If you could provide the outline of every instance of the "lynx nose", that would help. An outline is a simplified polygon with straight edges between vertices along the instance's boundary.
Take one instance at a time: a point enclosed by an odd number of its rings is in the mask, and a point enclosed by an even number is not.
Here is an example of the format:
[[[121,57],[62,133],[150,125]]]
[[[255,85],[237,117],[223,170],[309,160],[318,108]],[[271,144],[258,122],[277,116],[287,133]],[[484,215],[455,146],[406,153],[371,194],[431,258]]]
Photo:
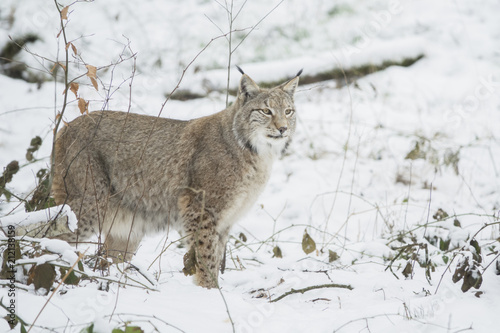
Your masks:
[[[280,133],[280,135],[282,135],[287,131],[287,127],[285,126],[283,126],[279,128],[278,129]]]

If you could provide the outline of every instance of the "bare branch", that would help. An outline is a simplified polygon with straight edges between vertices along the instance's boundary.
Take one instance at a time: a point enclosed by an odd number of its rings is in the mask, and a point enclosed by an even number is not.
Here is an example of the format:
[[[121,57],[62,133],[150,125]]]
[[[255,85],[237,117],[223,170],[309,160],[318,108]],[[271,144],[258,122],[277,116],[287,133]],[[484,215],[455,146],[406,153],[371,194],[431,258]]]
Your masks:
[[[299,289],[293,289],[293,288],[288,292],[287,292],[280,296],[272,300],[269,301],[272,302],[276,302],[290,295],[299,293],[302,294],[308,291],[317,289],[328,288],[342,288],[352,290],[353,288],[352,286],[348,285],[341,284],[337,284],[333,283],[334,284],[327,284],[311,286],[305,288]]]

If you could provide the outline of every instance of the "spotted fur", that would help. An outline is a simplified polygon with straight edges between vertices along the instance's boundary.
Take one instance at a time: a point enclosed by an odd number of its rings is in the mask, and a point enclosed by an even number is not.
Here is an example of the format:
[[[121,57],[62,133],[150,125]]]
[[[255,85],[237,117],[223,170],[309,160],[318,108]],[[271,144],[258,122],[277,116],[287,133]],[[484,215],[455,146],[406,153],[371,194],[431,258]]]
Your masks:
[[[56,202],[69,204],[78,217],[77,233],[58,235],[63,239],[79,242],[95,235],[103,239],[108,255],[127,260],[131,258],[144,235],[165,232],[171,226],[186,236],[187,247],[195,252],[196,284],[209,288],[218,286],[218,273],[231,226],[253,205],[268,180],[273,162],[288,146],[295,130],[295,116],[294,95],[299,79],[296,77],[272,89],[261,89],[248,75],[243,74],[240,81],[238,97],[232,106],[213,115],[188,121],[175,120],[114,111],[98,111],[80,117],[69,123],[57,134],[55,154],[55,174],[52,189]]]

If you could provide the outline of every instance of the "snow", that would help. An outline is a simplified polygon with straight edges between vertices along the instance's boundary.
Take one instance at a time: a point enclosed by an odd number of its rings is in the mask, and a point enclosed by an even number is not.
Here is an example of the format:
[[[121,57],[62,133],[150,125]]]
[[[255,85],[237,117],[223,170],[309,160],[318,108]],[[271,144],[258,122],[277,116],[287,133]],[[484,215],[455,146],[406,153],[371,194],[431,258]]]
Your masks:
[[[65,205],[61,205],[59,206],[55,206],[47,209],[31,212],[19,212],[5,216],[0,219],[0,226],[4,229],[9,226],[14,226],[18,227],[31,225],[37,223],[49,221],[57,216],[63,216],[68,217],[67,222],[68,228],[72,231],[76,230],[78,222],[76,216],[69,206]]]
[[[201,289],[182,273],[184,248],[178,247],[178,233],[144,238],[129,270],[126,265],[113,266],[104,275],[85,265],[86,278],[78,286],[62,285],[46,306],[32,331],[78,332],[93,323],[95,332],[108,332],[129,322],[149,332],[233,332],[230,317],[237,332],[449,332],[464,331],[498,332],[494,320],[500,309],[500,277],[495,274],[494,251],[500,250],[498,221],[500,202],[500,66],[498,1],[346,1],[315,1],[285,0],[264,19],[233,53],[232,63],[241,66],[256,82],[284,80],[295,75],[302,67],[308,76],[325,71],[425,55],[411,67],[392,66],[341,88],[334,80],[299,86],[296,96],[298,122],[296,135],[287,155],[275,164],[268,186],[253,209],[233,227],[228,247],[226,272],[220,278],[221,291]],[[103,108],[103,100],[109,97],[105,108],[125,110],[130,106],[133,112],[185,119],[211,114],[224,108],[227,77],[227,39],[219,36],[228,30],[227,12],[214,0],[124,2],[112,0],[74,3],[70,10],[66,33],[86,63],[98,67],[116,63],[112,68],[98,70],[99,92],[90,85],[84,65],[71,65],[71,77],[81,75],[79,95],[89,101],[91,110]],[[62,109],[63,85],[52,81],[38,85],[0,75],[0,167],[16,159],[23,166],[6,188],[23,198],[35,188],[37,170],[48,167],[55,114]],[[28,45],[29,51],[49,59],[63,60],[64,46],[56,37],[60,29],[54,2],[46,0],[2,0],[0,12],[0,49],[12,37],[36,32],[42,39]],[[471,254],[470,237],[483,228],[476,237],[482,249],[482,287],[464,292],[451,280],[458,258],[450,263],[455,252]],[[18,264],[52,262],[71,266],[78,258],[73,247],[59,240],[25,238],[20,242],[40,244],[40,257],[19,259]],[[234,22],[233,47],[280,1],[248,0]],[[59,207],[27,214],[18,200],[0,201],[0,224],[21,226],[46,220],[58,212]],[[429,282],[424,269],[415,261],[412,276],[405,278],[402,273],[409,255],[395,258],[412,237],[425,246],[434,265]],[[31,324],[51,294],[42,296],[31,286],[16,289],[17,316]],[[162,104],[180,80],[180,87],[208,97],[184,102],[169,100],[161,110]],[[54,64],[23,51],[18,58],[32,68],[49,71]],[[287,296],[278,302],[268,302],[291,290],[333,283],[350,285],[354,289],[322,288]],[[38,135],[44,140],[33,164],[24,157],[31,138]],[[317,250],[307,256],[302,250],[301,241],[305,229],[316,242]],[[63,120],[69,121],[80,115],[74,93],[69,93],[69,104]],[[426,159],[404,159],[418,141],[427,153]],[[434,237],[450,240],[448,253],[431,241]],[[458,151],[458,175],[445,157]],[[433,216],[440,207],[452,217],[439,222]],[[232,66],[230,87],[235,89],[240,75]],[[77,222],[71,210],[66,210],[73,231]],[[8,288],[1,288],[0,293],[4,306],[8,300]],[[273,258],[273,247],[280,247],[284,258]],[[329,263],[329,250],[337,252],[339,259]],[[0,332],[10,330],[6,321],[0,319]],[[425,260],[425,250],[418,249],[417,258]],[[244,4],[241,0],[234,2],[235,13]],[[131,53],[136,53],[134,80]],[[182,71],[199,54],[184,76]],[[249,239],[236,242],[241,232]],[[100,290],[109,281],[109,291]]]

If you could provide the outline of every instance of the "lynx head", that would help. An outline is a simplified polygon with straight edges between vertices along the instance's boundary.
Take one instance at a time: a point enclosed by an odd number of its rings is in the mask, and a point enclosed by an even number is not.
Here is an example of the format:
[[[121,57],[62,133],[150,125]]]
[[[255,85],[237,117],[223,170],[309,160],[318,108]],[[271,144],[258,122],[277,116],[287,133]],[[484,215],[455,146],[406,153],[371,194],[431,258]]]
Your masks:
[[[294,101],[294,94],[299,81],[300,71],[296,77],[270,89],[265,89],[261,88],[247,75],[243,73],[239,86],[239,91],[236,103],[236,112],[233,125],[233,130],[240,145],[245,149],[249,149],[255,153],[260,154],[265,154],[273,156],[280,156],[287,147],[290,142],[295,130],[296,120]]]

